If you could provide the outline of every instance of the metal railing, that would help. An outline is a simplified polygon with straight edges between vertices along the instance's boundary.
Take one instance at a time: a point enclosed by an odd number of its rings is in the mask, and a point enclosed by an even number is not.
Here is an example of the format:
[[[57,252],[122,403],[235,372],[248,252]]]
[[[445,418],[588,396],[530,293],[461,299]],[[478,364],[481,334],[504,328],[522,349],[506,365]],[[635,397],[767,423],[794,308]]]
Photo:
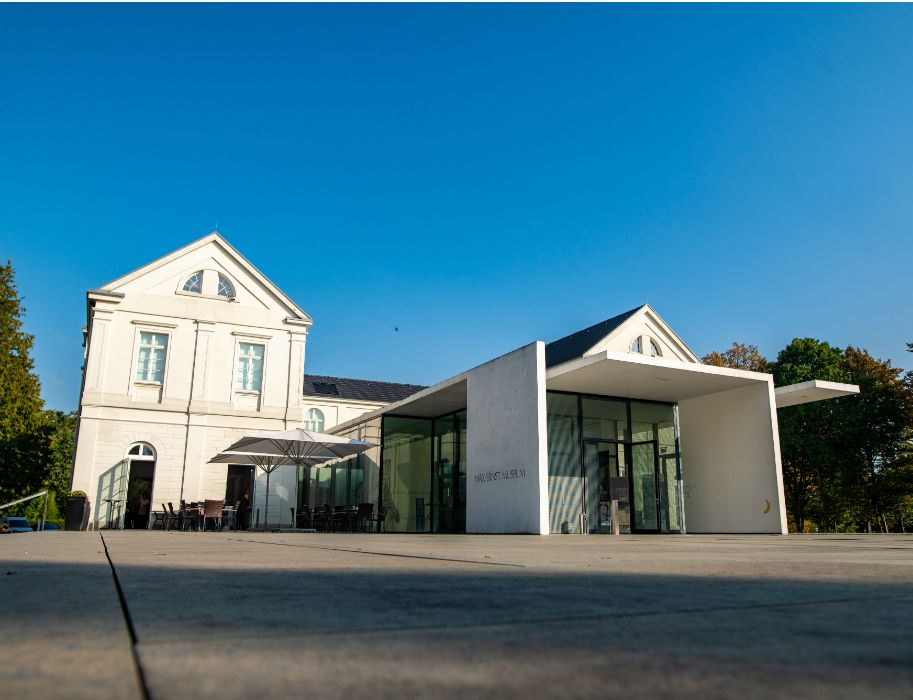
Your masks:
[[[0,505],[0,511],[12,506],[32,500],[39,497],[44,496],[44,499],[42,511],[42,516],[39,520],[37,530],[43,532],[46,519],[47,505],[47,499],[48,489],[35,494],[22,498]]]

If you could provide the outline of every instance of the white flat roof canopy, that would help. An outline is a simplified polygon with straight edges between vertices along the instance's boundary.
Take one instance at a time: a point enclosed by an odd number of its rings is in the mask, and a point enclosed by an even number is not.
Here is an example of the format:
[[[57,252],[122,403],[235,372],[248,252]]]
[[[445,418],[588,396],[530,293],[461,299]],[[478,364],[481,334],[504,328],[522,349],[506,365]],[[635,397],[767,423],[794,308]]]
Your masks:
[[[811,380],[806,382],[775,388],[775,398],[777,408],[797,405],[859,393],[859,386],[849,384],[819,380]]]
[[[672,403],[768,381],[770,375],[699,364],[679,362],[633,354],[604,351],[552,367],[546,371],[547,389],[552,390],[659,401]]]

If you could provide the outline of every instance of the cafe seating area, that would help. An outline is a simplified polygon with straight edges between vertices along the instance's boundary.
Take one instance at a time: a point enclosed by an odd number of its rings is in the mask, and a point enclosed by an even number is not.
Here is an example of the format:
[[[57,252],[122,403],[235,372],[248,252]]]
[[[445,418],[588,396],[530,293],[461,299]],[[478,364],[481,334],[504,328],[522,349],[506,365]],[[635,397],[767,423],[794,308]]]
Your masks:
[[[383,506],[375,513],[375,503],[361,503],[356,506],[338,506],[332,507],[328,505],[312,507],[304,506],[295,515],[297,529],[312,529],[318,532],[349,533],[359,533],[382,532],[387,512],[387,507]]]
[[[171,502],[161,505],[161,510],[153,512],[152,529],[191,531],[220,531],[224,529],[237,529],[239,503],[232,504],[222,500],[207,499],[199,502],[191,502],[181,501],[177,510]]]
[[[246,529],[239,518],[240,501],[232,504],[227,501],[208,499],[204,501],[180,502],[178,509],[170,502],[161,505],[161,510],[153,512],[152,529],[207,532]],[[388,509],[385,505],[376,511],[374,503],[361,503],[356,506],[318,506],[313,508],[306,506],[297,511],[290,509],[297,529],[331,533],[364,533],[383,532]]]

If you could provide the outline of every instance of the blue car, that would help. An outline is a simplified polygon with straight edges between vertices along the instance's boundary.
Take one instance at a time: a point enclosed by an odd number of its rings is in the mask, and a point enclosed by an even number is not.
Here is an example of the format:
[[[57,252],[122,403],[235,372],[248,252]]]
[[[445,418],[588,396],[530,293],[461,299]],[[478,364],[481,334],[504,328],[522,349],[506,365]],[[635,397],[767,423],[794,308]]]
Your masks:
[[[8,526],[10,533],[16,533],[33,532],[33,528],[29,524],[25,517],[13,516],[8,516],[2,520]]]

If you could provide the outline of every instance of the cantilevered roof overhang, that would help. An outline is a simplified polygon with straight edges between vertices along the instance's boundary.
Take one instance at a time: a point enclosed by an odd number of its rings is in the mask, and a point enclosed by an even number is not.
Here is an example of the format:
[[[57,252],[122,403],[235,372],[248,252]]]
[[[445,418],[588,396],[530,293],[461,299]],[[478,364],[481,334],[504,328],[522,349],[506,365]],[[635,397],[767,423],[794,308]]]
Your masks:
[[[604,351],[590,356],[586,356],[549,368],[546,373],[546,385],[549,390],[594,394],[674,403],[701,396],[739,388],[768,381],[771,375],[692,363],[685,363],[629,353]]]
[[[860,390],[858,385],[854,385],[820,380],[812,380],[806,382],[775,388],[775,398],[777,408],[791,406],[850,395],[858,394]]]

